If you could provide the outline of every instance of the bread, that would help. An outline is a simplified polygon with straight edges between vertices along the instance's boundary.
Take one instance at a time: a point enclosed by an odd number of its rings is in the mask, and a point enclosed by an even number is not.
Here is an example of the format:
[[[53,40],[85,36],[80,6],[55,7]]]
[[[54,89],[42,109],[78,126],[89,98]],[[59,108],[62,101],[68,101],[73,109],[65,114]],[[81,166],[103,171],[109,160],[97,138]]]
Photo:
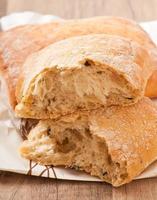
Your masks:
[[[57,121],[49,120],[42,120],[33,128],[28,136],[28,139],[24,141],[20,148],[20,153],[23,157],[44,165],[64,166],[74,168],[78,170],[83,170],[90,174],[110,183],[114,186],[118,186],[130,182],[134,177],[138,175],[157,158],[157,109],[154,105],[153,102],[146,97],[145,97],[137,103],[137,104],[125,107],[113,106],[105,110],[101,108],[96,111],[80,113],[77,115],[73,115],[61,119]]]
[[[98,17],[80,20],[72,20],[61,24],[58,29],[55,30],[54,35],[54,41],[56,41],[70,37],[79,35],[83,35],[91,33],[98,33],[114,35],[118,35],[123,37],[128,38],[138,43],[147,49],[150,55],[152,62],[152,66],[154,67],[154,71],[148,82],[145,93],[145,96],[152,97],[157,97],[157,86],[156,88],[157,82],[157,48],[147,33],[134,21],[127,19],[126,19],[119,17],[108,16],[104,17]]]
[[[149,37],[147,33],[135,22],[130,20],[117,17],[94,17],[94,18],[74,20],[68,20],[64,22],[55,22],[47,24],[39,25],[26,25],[21,27],[15,28],[0,34],[0,70],[4,77],[8,88],[8,93],[12,107],[14,108],[17,103],[15,96],[15,89],[17,82],[17,80],[20,74],[22,66],[27,56],[34,52],[35,52],[50,44],[63,39],[75,36],[84,35],[93,33],[97,34],[102,33],[122,36],[131,39],[146,48],[149,52],[153,61],[153,66],[157,66],[156,56],[156,46]],[[147,86],[146,95],[151,96],[157,96],[156,87],[151,86],[157,84],[157,74],[152,78],[150,78]]]
[[[136,102],[143,97],[147,80],[151,72],[150,61],[146,50],[137,44],[127,39],[117,36],[113,36],[101,34],[83,36],[70,38],[51,45],[32,55],[25,62],[23,69],[23,78],[19,85],[17,93],[19,96],[19,102],[15,109],[16,113],[18,117],[27,118],[44,119],[55,118],[82,110],[96,109],[102,106],[119,105],[128,105]]]
[[[152,98],[156,98],[157,96],[157,70],[154,70],[153,73],[148,80],[145,92],[145,96],[151,97]],[[156,57],[157,59],[157,56]]]
[[[15,96],[15,89],[19,75],[21,71],[21,68],[27,56],[41,49],[51,43],[52,39],[51,33],[53,32],[55,28],[59,25],[60,21],[57,21],[52,23],[40,25],[26,25],[15,28],[12,29],[1,33],[0,36],[0,72],[4,79],[8,88],[8,94],[11,106],[14,108],[17,102]]]

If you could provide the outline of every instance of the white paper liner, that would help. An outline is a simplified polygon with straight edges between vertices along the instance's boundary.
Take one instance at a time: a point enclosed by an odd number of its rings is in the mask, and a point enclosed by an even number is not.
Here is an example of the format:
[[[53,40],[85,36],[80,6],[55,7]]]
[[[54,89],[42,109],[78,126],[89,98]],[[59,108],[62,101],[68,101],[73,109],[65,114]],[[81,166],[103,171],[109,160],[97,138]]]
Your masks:
[[[58,167],[36,165],[36,164],[32,162],[30,167],[30,161],[21,158],[18,152],[19,145],[21,144],[22,140],[18,132],[19,120],[15,119],[11,109],[8,105],[8,100],[5,85],[3,80],[1,76],[0,85],[0,170],[32,175],[53,178],[64,179],[68,180],[91,181],[102,181],[99,179],[91,176],[85,173],[70,169],[66,169]],[[0,19],[0,23],[2,30],[7,30],[11,28],[19,25],[30,24],[42,23],[49,22],[53,20],[59,19],[60,18],[55,16],[49,15],[42,15],[37,13],[31,12],[25,12],[21,13],[15,13],[4,17]],[[151,36],[153,40],[157,43],[157,21],[141,23],[141,25]],[[140,176],[136,177],[136,179],[148,178],[157,176],[157,160],[143,172]],[[31,174],[29,170],[31,166],[32,167]]]

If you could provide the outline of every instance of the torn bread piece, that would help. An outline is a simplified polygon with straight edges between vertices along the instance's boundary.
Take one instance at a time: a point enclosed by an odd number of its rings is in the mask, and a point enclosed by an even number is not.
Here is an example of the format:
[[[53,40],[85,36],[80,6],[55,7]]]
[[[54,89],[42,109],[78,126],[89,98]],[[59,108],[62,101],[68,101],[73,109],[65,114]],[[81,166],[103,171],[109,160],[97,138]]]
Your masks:
[[[70,167],[78,170],[82,170],[105,181],[110,183],[114,186],[118,186],[130,182],[134,177],[138,175],[150,164],[157,159],[157,110],[152,101],[145,97],[137,103],[137,104],[125,107],[113,106],[106,110],[102,109],[98,109],[97,111],[88,112],[84,112],[77,115],[73,115],[63,118],[58,121],[50,120],[42,120],[33,128],[28,136],[27,140],[24,141],[20,148],[20,153],[23,157],[34,161],[43,165],[49,165]]]
[[[81,35],[94,34],[103,34],[118,35],[132,40],[143,46],[148,52],[150,56],[152,61],[151,65],[157,67],[157,49],[155,44],[151,39],[147,33],[134,21],[127,19],[119,17],[107,16],[99,16],[101,17],[96,17],[84,19],[66,20],[60,20],[54,21],[50,23],[45,24],[29,25],[25,25],[11,29],[7,31],[0,33],[0,72],[5,80],[8,91],[7,90],[10,103],[13,109],[16,107],[17,101],[15,95],[15,90],[17,83],[17,81],[21,73],[21,69],[24,62],[29,55],[55,42],[68,38]],[[146,90],[146,96],[150,96],[153,97],[157,96],[157,91],[156,87],[157,83],[157,69],[149,79]]]
[[[83,36],[70,38],[51,45],[28,57],[23,67],[23,77],[19,82],[17,89],[17,94],[19,102],[15,109],[17,116],[22,118],[51,119],[59,118],[61,116],[76,112],[80,110],[85,110],[96,109],[102,106],[119,105],[129,105],[135,103],[143,97],[146,83],[152,71],[149,57],[145,49],[130,40],[121,37],[101,34]]]
[[[145,96],[152,97],[157,97],[157,86],[156,88],[157,82],[157,47],[156,45],[149,36],[140,25],[136,22],[132,20],[124,18],[112,16],[105,16],[101,17],[97,17],[84,19],[74,20],[69,20],[64,23],[61,24],[58,29],[57,28],[53,34],[54,38],[54,41],[58,41],[58,37],[60,39],[64,39],[70,37],[79,35],[83,35],[93,33],[116,35],[131,39],[147,49],[151,58],[151,64],[154,68],[154,70],[152,76],[150,76],[145,92]]]

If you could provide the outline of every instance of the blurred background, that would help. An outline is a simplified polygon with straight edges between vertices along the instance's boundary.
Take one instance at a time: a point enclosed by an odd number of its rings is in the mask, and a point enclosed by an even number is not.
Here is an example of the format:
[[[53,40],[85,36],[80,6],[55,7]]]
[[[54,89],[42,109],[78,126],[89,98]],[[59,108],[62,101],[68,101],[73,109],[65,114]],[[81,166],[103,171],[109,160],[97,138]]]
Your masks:
[[[44,14],[52,14],[57,15],[63,18],[69,19],[70,18],[79,18],[104,15],[112,15],[125,17],[133,19],[137,21],[146,21],[153,20],[157,19],[157,0],[0,0],[0,16],[1,16],[12,13],[13,12],[17,12],[29,10],[38,12]]]

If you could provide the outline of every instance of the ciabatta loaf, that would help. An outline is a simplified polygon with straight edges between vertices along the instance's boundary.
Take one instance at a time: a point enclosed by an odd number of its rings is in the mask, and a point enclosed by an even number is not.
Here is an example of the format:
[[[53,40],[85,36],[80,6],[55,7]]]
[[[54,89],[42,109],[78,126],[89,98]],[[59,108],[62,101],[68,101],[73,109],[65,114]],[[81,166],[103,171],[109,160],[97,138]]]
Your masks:
[[[130,182],[134,177],[138,175],[150,164],[157,159],[157,110],[152,101],[145,97],[144,99],[140,100],[137,104],[125,107],[113,106],[105,110],[101,108],[96,111],[80,113],[77,115],[73,115],[61,119],[57,121],[49,120],[42,120],[33,128],[28,136],[27,140],[24,141],[20,148],[20,152],[23,157],[44,165],[64,166],[74,168],[78,170],[83,170],[108,182],[115,186],[118,186]]]
[[[117,36],[100,34],[83,36],[70,38],[53,44],[30,56],[26,61],[23,67],[23,76],[19,82],[19,86],[17,88],[17,94],[19,102],[15,110],[18,116],[19,117],[41,119],[58,118],[61,116],[84,110],[96,109],[102,106],[119,105],[129,105],[135,103],[143,97],[146,83],[151,72],[151,66],[149,57],[145,49],[130,40]]]
[[[151,39],[147,33],[134,21],[123,18],[118,17],[102,16],[103,17],[98,17],[83,19],[59,21],[52,22],[47,24],[30,25],[26,25],[11,29],[0,34],[0,71],[4,78],[8,89],[8,94],[10,102],[14,109],[17,103],[15,94],[15,90],[17,83],[17,81],[21,73],[21,69],[24,62],[29,55],[55,42],[68,38],[76,36],[91,34],[106,34],[122,36],[122,37],[130,39],[136,42],[147,50],[150,56],[152,61],[151,65],[157,67],[157,50],[156,46]],[[157,96],[157,91],[156,87],[157,83],[157,70],[150,78],[146,90],[146,95],[150,97]]]

